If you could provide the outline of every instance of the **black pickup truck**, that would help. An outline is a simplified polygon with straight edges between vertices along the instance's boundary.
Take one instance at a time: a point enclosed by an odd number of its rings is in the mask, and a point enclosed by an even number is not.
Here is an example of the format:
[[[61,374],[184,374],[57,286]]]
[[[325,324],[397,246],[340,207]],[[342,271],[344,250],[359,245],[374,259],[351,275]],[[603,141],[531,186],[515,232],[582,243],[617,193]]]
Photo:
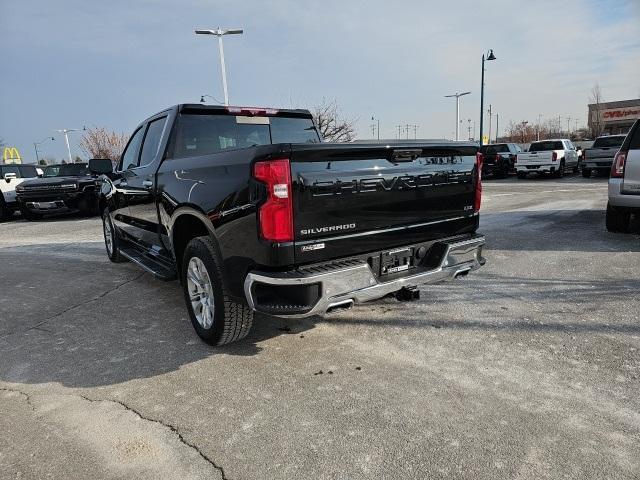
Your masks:
[[[23,217],[29,220],[35,220],[40,218],[45,214],[78,211],[85,215],[93,215],[97,214],[96,176],[90,172],[87,163],[69,163],[71,164],[52,165],[45,167],[43,178],[37,178],[23,182],[16,187],[17,202]]]
[[[243,338],[251,327],[254,311],[284,317],[319,315],[333,309],[394,294],[400,301],[418,298],[417,286],[456,278],[482,266],[484,237],[477,234],[481,193],[481,156],[475,143],[430,142],[351,144],[323,143],[308,111],[181,104],[167,109],[140,123],[131,138],[114,173],[108,160],[90,160],[90,170],[102,174],[99,206],[102,212],[106,250],[112,262],[130,260],[163,280],[180,279],[190,319],[200,338],[216,346]]]

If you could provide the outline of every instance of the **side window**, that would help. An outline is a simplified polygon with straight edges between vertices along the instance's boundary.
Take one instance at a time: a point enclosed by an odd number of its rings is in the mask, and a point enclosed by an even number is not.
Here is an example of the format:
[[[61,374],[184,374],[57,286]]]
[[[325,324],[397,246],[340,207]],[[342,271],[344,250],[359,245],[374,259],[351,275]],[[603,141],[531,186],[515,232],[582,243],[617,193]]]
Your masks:
[[[2,168],[2,176],[4,177],[5,174],[9,173],[13,173],[15,174],[17,178],[21,178],[21,175],[18,166],[14,165],[4,165]]]
[[[19,168],[21,175],[22,178],[33,178],[38,176],[37,171],[35,166],[20,166]]]
[[[140,159],[140,166],[148,165],[154,160],[157,154],[166,121],[166,117],[164,117],[150,122],[147,131],[142,148]]]
[[[144,132],[144,128],[139,128],[133,135],[128,144],[122,156],[121,165],[121,170],[125,170],[137,167],[138,165],[140,147],[142,142]]]

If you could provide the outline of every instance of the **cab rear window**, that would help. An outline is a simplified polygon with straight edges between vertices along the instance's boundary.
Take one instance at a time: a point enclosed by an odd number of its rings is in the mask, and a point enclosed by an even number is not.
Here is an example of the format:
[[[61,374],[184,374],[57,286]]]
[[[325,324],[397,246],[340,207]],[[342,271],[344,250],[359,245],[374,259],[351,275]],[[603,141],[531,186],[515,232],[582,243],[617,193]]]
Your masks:
[[[201,114],[181,114],[178,123],[173,143],[173,158],[179,158],[206,155],[228,150],[279,143],[316,143],[321,142],[311,118],[268,117]]]
[[[564,150],[564,146],[562,141],[545,141],[541,142],[536,142],[532,143],[529,149],[530,152],[547,151],[560,150]]]

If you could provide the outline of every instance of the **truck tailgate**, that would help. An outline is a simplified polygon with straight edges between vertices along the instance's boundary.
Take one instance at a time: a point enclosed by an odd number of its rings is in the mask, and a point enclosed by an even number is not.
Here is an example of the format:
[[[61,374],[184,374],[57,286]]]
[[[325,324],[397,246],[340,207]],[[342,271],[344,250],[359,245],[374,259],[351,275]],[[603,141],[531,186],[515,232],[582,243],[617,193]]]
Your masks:
[[[294,195],[294,219],[296,263],[305,263],[386,249],[476,231],[478,218],[474,211],[477,145],[467,143],[446,143],[442,144],[412,144],[387,146],[379,144],[346,144],[292,145],[291,170]]]
[[[538,152],[519,153],[517,156],[517,164],[521,166],[526,165],[536,165],[550,163],[552,160],[552,151],[542,151]]]

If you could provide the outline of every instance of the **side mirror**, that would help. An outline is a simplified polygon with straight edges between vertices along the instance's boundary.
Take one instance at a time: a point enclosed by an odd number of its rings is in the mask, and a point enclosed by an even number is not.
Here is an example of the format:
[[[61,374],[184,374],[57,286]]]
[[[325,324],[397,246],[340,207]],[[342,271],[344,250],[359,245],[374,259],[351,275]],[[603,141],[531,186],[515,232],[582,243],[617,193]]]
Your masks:
[[[113,172],[113,162],[109,159],[90,159],[88,165],[89,171],[94,174],[100,175],[101,174],[108,174]]]
[[[14,173],[5,173],[3,178],[8,184],[12,179],[16,179],[17,177],[18,176]]]

